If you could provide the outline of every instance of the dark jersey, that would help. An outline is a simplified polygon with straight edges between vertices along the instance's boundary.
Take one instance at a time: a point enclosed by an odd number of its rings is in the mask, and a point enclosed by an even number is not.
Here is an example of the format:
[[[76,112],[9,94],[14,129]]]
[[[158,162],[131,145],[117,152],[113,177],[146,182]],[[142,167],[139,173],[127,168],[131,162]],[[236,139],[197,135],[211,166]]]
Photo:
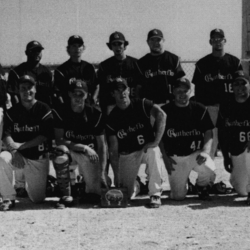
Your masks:
[[[233,96],[226,102],[221,104],[220,107],[218,119],[217,123],[217,127],[220,127],[226,134],[226,138],[229,151],[231,154],[236,156],[242,153],[245,149],[248,141],[250,141],[250,97],[246,102],[242,103],[238,103]]]
[[[119,153],[130,153],[141,150],[145,144],[154,141],[154,134],[153,129],[150,122],[150,111],[153,105],[151,101],[144,99],[135,99],[131,100],[131,104],[124,110],[119,109],[117,106],[113,109],[108,117],[107,124],[107,133],[110,135],[116,135],[118,140],[119,148]]]
[[[13,98],[13,95],[19,95],[18,86],[17,82],[20,77],[24,75],[28,75],[33,77],[36,81],[36,99],[47,104],[51,106],[52,102],[53,90],[52,78],[52,74],[48,68],[41,64],[40,63],[38,67],[32,67],[29,63],[25,62],[18,66],[13,69],[10,70],[8,78],[8,91],[11,95]]]
[[[142,93],[143,97],[153,101],[153,102],[158,104],[162,103],[166,103],[166,101],[173,98],[172,94],[172,87],[176,79],[183,77],[185,73],[182,68],[180,62],[179,57],[165,50],[164,53],[158,56],[154,56],[150,54],[147,54],[138,61],[138,64],[144,76],[144,81],[142,85]]]
[[[226,53],[223,57],[219,58],[215,57],[211,54],[208,55],[201,59],[196,63],[196,67],[192,81],[195,85],[195,97],[197,101],[207,106],[221,103],[224,99],[233,94],[232,86],[233,76],[234,73],[239,70],[242,70],[242,66],[239,59],[231,55]]]
[[[97,150],[97,145],[96,136],[103,135],[105,127],[102,117],[102,113],[96,108],[86,105],[82,113],[76,113],[71,109],[70,105],[64,104],[59,109],[53,110],[54,114],[54,127],[60,129],[64,129],[64,138],[75,143],[79,143],[82,144],[87,145],[96,150]]]
[[[96,88],[95,83],[96,76],[94,66],[91,64],[85,61],[81,60],[81,62],[77,63],[72,62],[69,58],[69,60],[65,62],[61,65],[55,70],[54,75],[55,92],[60,95],[61,95],[64,101],[65,102],[69,101],[68,91],[69,81],[72,79],[80,79],[86,81],[88,86],[89,95],[93,95],[94,92]]]
[[[129,87],[130,87],[130,97],[135,97],[135,89],[137,82],[143,77],[139,69],[137,62],[138,60],[132,57],[128,56],[123,60],[118,60],[114,56],[100,63],[98,72],[97,73],[97,81],[100,87],[99,99],[100,101],[101,107],[107,107],[108,105],[115,104],[115,99],[111,96],[110,91],[109,84],[114,78],[121,77],[126,79]]]
[[[0,66],[0,107],[4,109],[5,111],[7,98],[6,91],[6,83],[5,76],[4,78],[5,73],[1,65]]]
[[[179,107],[175,105],[174,101],[161,107],[167,115],[167,119],[165,131],[162,139],[164,144],[165,149],[168,155],[173,156],[171,155],[185,156],[189,155],[198,150],[202,149],[204,140],[204,133],[209,130],[212,130],[214,127],[206,107],[205,108],[202,104],[190,101],[189,105],[186,107]]]
[[[20,143],[27,142],[35,138],[40,135],[47,137],[48,139],[51,138],[53,131],[53,118],[52,113],[48,105],[39,101],[37,101],[29,111],[20,103],[16,104],[6,111],[4,123],[4,130],[3,137],[11,136],[14,141]],[[37,146],[19,151],[24,157],[31,159],[37,159],[46,152],[47,147],[47,143],[45,142]]]

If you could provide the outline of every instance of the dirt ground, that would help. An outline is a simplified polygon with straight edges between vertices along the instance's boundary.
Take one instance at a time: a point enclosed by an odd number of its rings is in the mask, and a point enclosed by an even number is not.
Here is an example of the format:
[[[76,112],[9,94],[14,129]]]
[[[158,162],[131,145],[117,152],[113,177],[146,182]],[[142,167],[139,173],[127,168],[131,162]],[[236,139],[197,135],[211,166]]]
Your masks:
[[[250,208],[245,205],[245,198],[239,197],[235,194],[225,195],[212,195],[212,201],[199,201],[196,196],[189,196],[183,201],[179,202],[168,199],[169,187],[165,172],[164,192],[162,198],[162,206],[158,209],[148,209],[145,205],[149,200],[149,196],[141,196],[132,201],[130,207],[117,209],[106,209],[77,203],[75,207],[62,210],[54,210],[54,205],[58,198],[47,198],[43,204],[34,204],[27,199],[18,200],[15,210],[0,213],[0,249],[12,250],[27,249],[84,249],[89,250],[94,249],[98,250],[127,249],[135,250],[162,249],[176,250],[183,249],[215,249],[236,250],[250,249]],[[222,158],[216,158],[217,172],[217,181],[224,180],[229,186],[229,176],[222,168]]]

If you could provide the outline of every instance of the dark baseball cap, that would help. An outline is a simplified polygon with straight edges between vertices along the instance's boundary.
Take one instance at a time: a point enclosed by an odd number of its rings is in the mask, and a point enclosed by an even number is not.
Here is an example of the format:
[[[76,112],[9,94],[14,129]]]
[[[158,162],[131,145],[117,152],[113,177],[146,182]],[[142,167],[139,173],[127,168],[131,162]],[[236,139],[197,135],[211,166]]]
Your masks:
[[[27,83],[31,83],[32,85],[36,85],[36,82],[34,78],[28,75],[25,75],[21,77],[18,79],[18,84]]]
[[[245,82],[245,84],[249,83],[249,76],[245,73],[243,72],[245,71],[240,70],[238,71],[236,71],[234,75],[234,79],[233,84],[241,80],[244,82]]]
[[[39,49],[43,50],[45,48],[41,45],[42,44],[37,41],[32,41],[28,43],[26,47],[26,51],[27,51],[39,48]]]
[[[173,86],[173,88],[177,88],[181,86],[183,86],[187,88],[187,89],[191,89],[191,85],[190,81],[186,78],[180,78],[176,80]]]
[[[84,42],[81,36],[77,35],[72,35],[74,36],[69,37],[68,42],[68,46],[69,46],[76,43],[82,45],[84,45]]]
[[[147,41],[148,40],[153,37],[164,38],[163,35],[162,31],[158,29],[154,29],[150,31],[149,32],[147,37]]]
[[[223,39],[225,37],[224,32],[222,29],[219,29],[217,28],[213,30],[210,32],[210,38],[211,38],[215,35],[220,35]]]
[[[120,32],[116,31],[115,32],[111,34],[109,38],[109,42],[110,44],[114,42],[120,41],[121,42],[126,42],[125,36]]]
[[[68,91],[73,92],[76,90],[82,91],[83,92],[88,93],[88,87],[86,82],[80,79],[77,79],[73,78],[69,80],[69,82]]]
[[[123,77],[118,77],[114,79],[110,82],[110,90],[113,91],[119,89],[121,87],[123,87],[128,88],[128,84],[126,80],[127,79],[121,78]]]

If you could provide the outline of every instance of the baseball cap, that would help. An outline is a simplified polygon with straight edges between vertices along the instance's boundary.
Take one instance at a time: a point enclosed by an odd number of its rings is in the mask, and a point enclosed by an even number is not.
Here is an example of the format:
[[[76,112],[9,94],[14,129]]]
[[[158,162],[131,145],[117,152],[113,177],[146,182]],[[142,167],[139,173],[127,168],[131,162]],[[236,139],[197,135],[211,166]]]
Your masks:
[[[215,35],[220,35],[223,39],[225,37],[224,32],[222,29],[219,29],[217,28],[213,30],[210,32],[210,38],[211,38]]]
[[[68,46],[69,46],[76,43],[82,45],[84,44],[84,42],[81,36],[77,35],[72,35],[74,36],[69,37],[68,42]]]
[[[240,80],[244,81],[246,85],[248,82],[249,84],[249,76],[246,74],[241,70],[237,71],[236,71],[234,75],[234,80],[233,84]]]
[[[127,83],[126,79],[122,78],[123,77],[119,77],[114,79],[110,82],[110,89],[111,91],[119,89],[120,87],[124,87],[126,88],[128,87],[128,83]]]
[[[125,36],[120,32],[116,31],[115,32],[111,34],[109,38],[109,42],[110,44],[117,41],[126,42]]]
[[[34,78],[28,75],[25,75],[21,77],[18,79],[18,84],[27,83],[31,83],[32,85],[36,85],[36,82]]]
[[[156,37],[163,38],[163,34],[161,30],[157,29],[152,29],[154,30],[149,31],[147,39],[148,40],[153,37]]]
[[[28,43],[26,47],[26,51],[28,51],[36,48],[40,48],[42,50],[45,48],[41,45],[42,44],[37,41],[32,41]]]
[[[191,89],[191,85],[190,81],[186,78],[180,78],[176,80],[173,86],[173,88],[177,88],[181,86],[185,86],[186,88]]]
[[[76,90],[82,91],[83,92],[88,93],[88,87],[86,82],[80,79],[77,79],[73,78],[69,80],[69,82],[68,91],[73,92]]]

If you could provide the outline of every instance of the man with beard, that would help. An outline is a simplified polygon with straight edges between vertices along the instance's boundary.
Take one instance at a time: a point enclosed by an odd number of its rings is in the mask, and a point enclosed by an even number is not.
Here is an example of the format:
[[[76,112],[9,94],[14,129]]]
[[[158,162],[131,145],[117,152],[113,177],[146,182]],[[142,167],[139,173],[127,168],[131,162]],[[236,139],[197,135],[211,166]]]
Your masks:
[[[230,169],[231,174],[230,181],[232,185],[240,196],[248,196],[247,200],[247,204],[250,205],[250,136],[250,112],[249,114],[250,106],[250,90],[249,77],[242,72],[244,71],[237,71],[235,79],[232,84],[234,95],[221,104],[220,107],[217,125],[220,129],[224,131],[225,136],[224,137],[225,142],[224,143],[227,147],[228,157],[231,157],[232,161],[232,166]]]
[[[8,78],[8,82],[7,91],[10,93],[11,97],[12,104],[19,102],[18,89],[18,79],[24,75],[28,75],[35,79],[36,83],[36,99],[40,101],[44,102],[50,106],[52,105],[53,91],[52,78],[52,74],[49,69],[40,63],[42,56],[42,50],[45,48],[37,41],[32,41],[27,44],[25,53],[27,57],[27,61],[14,68],[10,70]]]
[[[210,38],[209,42],[212,47],[212,53],[204,57],[197,62],[192,82],[194,83],[195,87],[195,100],[201,103],[208,107],[208,110],[214,124],[215,126],[218,116],[219,104],[231,95],[233,94],[232,84],[233,78],[233,74],[238,70],[242,70],[242,66],[239,59],[232,55],[225,53],[224,47],[226,43],[224,32],[222,29],[215,29],[210,32]],[[211,150],[211,157],[214,158],[216,152],[219,138],[220,145],[224,158],[224,163],[226,167],[230,165],[229,161],[226,156],[227,155],[226,151],[224,154],[223,137],[223,130],[218,134],[217,127],[213,131],[213,144]]]
[[[65,102],[70,102],[68,94],[68,89],[70,81],[74,81],[76,79],[80,79],[87,82],[89,91],[88,98],[90,102],[96,102],[95,98],[96,98],[95,92],[96,90],[95,81],[96,77],[95,70],[93,65],[81,59],[83,53],[85,49],[84,41],[83,41],[82,37],[78,35],[74,35],[68,39],[67,52],[70,57],[67,61],[62,64],[55,70],[54,75],[54,79],[55,91],[57,98],[58,104]]]
[[[165,41],[163,35],[162,31],[156,29],[152,29],[148,34],[147,39],[147,43],[150,49],[150,53],[147,54],[141,58],[138,62],[139,67],[143,74],[145,82],[141,83],[141,96],[153,101],[154,103],[159,104],[164,104],[173,98],[172,94],[172,87],[175,80],[186,75],[182,68],[180,62],[179,57],[169,51],[165,51],[163,46]]]
[[[116,78],[119,77],[125,78],[130,88],[130,97],[135,97],[136,93],[136,84],[138,83],[141,72],[140,71],[137,64],[137,59],[134,58],[125,54],[125,51],[129,43],[125,38],[125,36],[120,32],[116,31],[110,35],[109,39],[109,43],[107,43],[108,48],[113,51],[114,54],[115,55],[100,63],[98,73],[97,72],[98,79],[97,79],[99,86],[100,90],[99,95],[99,99],[101,108],[104,114],[108,114],[115,105],[115,99],[111,96],[109,87],[111,82]]]

